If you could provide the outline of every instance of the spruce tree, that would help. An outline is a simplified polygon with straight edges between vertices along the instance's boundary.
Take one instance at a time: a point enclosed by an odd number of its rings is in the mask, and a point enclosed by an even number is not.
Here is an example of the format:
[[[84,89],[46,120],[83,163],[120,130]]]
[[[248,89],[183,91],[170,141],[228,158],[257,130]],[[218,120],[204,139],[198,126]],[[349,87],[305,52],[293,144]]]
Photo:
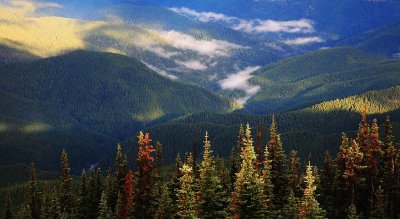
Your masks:
[[[86,172],[83,168],[81,175],[80,182],[79,197],[78,201],[79,205],[77,218],[86,218],[88,213],[90,209],[88,205],[90,200],[89,200],[87,188],[87,177]]]
[[[113,214],[110,207],[107,203],[107,196],[105,192],[103,192],[101,196],[100,204],[99,207],[99,214],[98,219],[113,219]]]
[[[151,144],[151,140],[149,136],[149,133],[143,134],[143,132],[140,132],[138,138],[138,143],[139,147],[136,162],[138,167],[137,176],[136,190],[134,196],[135,207],[134,210],[134,214],[136,218],[149,218],[152,214],[151,209],[147,208],[149,207],[153,201],[151,197],[152,197],[152,190],[154,186],[154,177],[153,172],[154,168],[153,163],[154,159],[153,154],[155,151]]]
[[[288,183],[290,188],[294,193],[296,197],[300,197],[302,192],[301,185],[302,183],[300,171],[300,160],[298,156],[297,155],[297,151],[293,150],[290,153],[290,157],[289,162],[290,166],[289,167],[289,183]]]
[[[12,202],[10,197],[10,193],[9,195],[8,193],[5,199],[5,207],[4,205],[5,213],[5,219],[12,219],[13,217],[12,209],[11,208]]]
[[[282,209],[287,198],[288,186],[288,178],[287,171],[286,156],[284,152],[280,135],[277,131],[276,121],[273,115],[272,122],[270,128],[270,139],[268,145],[269,154],[271,161],[271,181],[274,187],[274,194],[280,194],[274,197],[274,205],[276,209]]]
[[[262,123],[260,121],[257,129],[256,140],[256,147],[257,161],[256,168],[260,171],[262,166],[263,160],[263,148],[262,144],[263,134],[263,130],[264,128]]]
[[[249,125],[247,124],[243,142],[245,143],[245,146],[241,153],[241,158],[242,162],[240,170],[237,174],[237,178],[235,184],[235,188],[233,196],[231,202],[231,206],[233,206],[232,212],[241,218],[265,218],[268,212],[267,211],[266,200],[263,189],[263,181],[255,167],[256,161],[256,155],[254,151],[253,141],[251,135],[251,130]]]
[[[210,141],[208,139],[208,133],[206,132],[204,143],[204,148],[203,159],[200,166],[199,190],[200,190],[199,196],[200,198],[200,210],[201,218],[222,218],[226,217],[224,209],[225,199],[225,194],[221,193],[223,191],[220,179],[216,173],[215,166],[215,161],[212,153]]]
[[[383,189],[382,190],[381,186],[378,186],[374,195],[373,206],[370,217],[372,219],[383,219],[387,218],[385,212],[386,204],[386,200]]]
[[[324,210],[320,208],[319,204],[315,197],[315,194],[316,186],[314,185],[315,179],[310,162],[309,162],[308,166],[307,166],[305,179],[306,187],[304,190],[304,194],[300,205],[299,212],[299,217],[302,218],[308,218],[312,219],[325,218],[325,212]]]
[[[159,188],[157,194],[158,192],[158,195],[156,199],[156,204],[154,205],[155,209],[155,212],[153,218],[158,219],[167,219],[174,218],[173,200],[171,198],[168,187],[166,184],[162,184]]]
[[[180,170],[181,171],[183,175],[179,178],[180,183],[180,187],[177,192],[178,200],[177,212],[177,216],[181,218],[190,219],[198,218],[196,211],[197,205],[196,200],[195,193],[192,188],[193,184],[193,171],[191,167],[187,164],[185,163]]]
[[[321,182],[319,188],[320,194],[322,194],[319,199],[321,204],[321,207],[327,211],[327,214],[328,218],[333,218],[335,214],[334,213],[336,209],[334,207],[335,198],[337,194],[336,195],[335,188],[335,171],[336,167],[333,159],[329,152],[326,152],[324,158],[323,168],[322,168],[320,180]]]
[[[283,218],[294,219],[298,218],[299,204],[299,200],[295,195],[292,189],[289,190],[289,195],[286,203],[282,211],[283,215]],[[275,216],[278,217],[278,216],[279,215]]]
[[[37,179],[36,170],[34,163],[31,163],[30,172],[29,171],[30,179],[28,193],[29,197],[29,201],[28,202],[30,210],[30,214],[31,218],[35,219],[39,219],[40,217],[40,213],[41,209],[40,204],[40,200],[38,188],[38,183]]]
[[[273,208],[273,204],[272,202],[274,197],[273,188],[274,190],[273,185],[271,181],[271,161],[269,155],[268,146],[266,146],[265,149],[264,154],[263,167],[261,178],[262,176],[263,182],[263,186],[265,197],[266,204],[269,211],[270,209],[270,212]]]
[[[69,165],[68,156],[65,150],[62,151],[61,160],[61,182],[60,191],[59,195],[60,195],[59,201],[60,203],[60,209],[62,214],[71,214],[73,209],[73,204],[72,183],[72,179],[70,175],[70,169]]]
[[[347,209],[346,211],[347,213],[346,219],[360,219],[360,218],[357,212],[356,206],[353,204],[351,204]]]
[[[245,146],[244,141],[243,143],[244,135],[244,129],[242,124],[241,123],[239,130],[239,132],[237,138],[237,146],[236,144],[237,150],[237,154],[236,152],[237,158],[236,156],[237,167],[241,166],[242,160],[240,155]]]

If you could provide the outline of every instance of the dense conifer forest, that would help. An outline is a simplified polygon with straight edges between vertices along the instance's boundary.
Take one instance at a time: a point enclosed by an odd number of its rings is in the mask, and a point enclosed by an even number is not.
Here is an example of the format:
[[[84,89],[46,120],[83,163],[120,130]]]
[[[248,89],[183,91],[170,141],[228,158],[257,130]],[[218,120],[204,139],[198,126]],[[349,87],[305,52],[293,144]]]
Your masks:
[[[196,144],[192,152],[176,156],[175,166],[163,166],[163,144],[152,140],[149,133],[140,132],[137,138],[138,147],[136,157],[128,157],[118,143],[114,165],[105,170],[93,166],[88,170],[83,169],[80,178],[72,175],[67,152],[62,150],[60,162],[61,167],[59,180],[43,181],[38,178],[34,162],[29,169],[30,180],[22,187],[9,188],[5,193],[4,206],[4,218],[116,218],[120,219],[129,218],[360,218],[397,218],[400,213],[400,196],[399,192],[400,178],[400,151],[394,140],[390,118],[386,118],[381,132],[376,118],[372,123],[367,123],[367,114],[365,109],[355,139],[350,138],[343,132],[337,155],[325,152],[323,165],[313,165],[308,158],[301,161],[296,150],[285,151],[276,119],[272,117],[267,141],[262,140],[260,127],[253,131],[249,124],[240,126],[237,138],[237,144],[232,147],[229,159],[221,159],[213,153],[212,141],[206,131],[201,152]],[[129,165],[129,160],[135,160],[135,166]]]

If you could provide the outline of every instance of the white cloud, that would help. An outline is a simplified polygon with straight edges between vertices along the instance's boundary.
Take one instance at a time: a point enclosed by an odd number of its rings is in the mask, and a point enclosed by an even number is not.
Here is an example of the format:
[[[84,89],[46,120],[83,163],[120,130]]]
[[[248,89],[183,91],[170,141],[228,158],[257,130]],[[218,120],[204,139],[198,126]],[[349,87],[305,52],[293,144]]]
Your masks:
[[[284,21],[268,20],[255,19],[251,20],[247,20],[231,16],[228,16],[220,13],[208,12],[200,12],[184,7],[179,8],[169,8],[173,11],[182,15],[190,17],[197,20],[201,22],[224,22],[228,24],[233,29],[242,31],[247,32],[257,32],[261,33],[270,32],[302,33],[310,33],[315,31],[312,20],[306,19]]]
[[[194,51],[201,55],[212,57],[219,56],[228,56],[230,50],[235,49],[239,49],[248,48],[243,46],[226,41],[213,39],[209,40],[201,40],[197,39],[190,35],[180,32],[173,30],[169,31],[163,31],[159,33],[165,40],[169,44],[173,47],[178,48],[176,49],[190,50]]]
[[[202,22],[218,21],[229,22],[238,19],[234,17],[230,17],[220,13],[208,12],[198,12],[194,10],[184,7],[180,7],[182,8],[168,8],[171,10],[179,14],[185,15],[187,16],[194,17],[198,20]]]
[[[197,70],[202,71],[207,69],[209,67],[203,63],[197,60],[184,61],[180,61],[176,60],[175,62],[180,65],[188,69],[195,70]]]
[[[157,73],[164,77],[168,78],[172,80],[176,80],[180,79],[176,76],[168,73],[166,71],[156,67],[147,63],[142,61],[142,63],[143,63],[148,67]]]
[[[326,41],[318,37],[303,37],[299,38],[291,39],[283,41],[283,43],[287,44],[288,45],[303,45],[315,43],[320,43]]]
[[[223,90],[241,90],[245,92],[246,94],[245,96],[236,100],[238,102],[243,104],[254,95],[261,89],[260,86],[256,86],[252,85],[247,81],[254,76],[250,75],[261,67],[259,66],[256,66],[252,67],[248,67],[233,74],[229,75],[228,76],[228,77],[218,82]]]
[[[179,52],[171,52],[164,49],[164,48],[157,44],[152,43],[147,45],[146,45],[142,47],[143,49],[151,52],[154,53],[159,56],[165,58],[169,59],[170,58],[177,55],[182,54]]]

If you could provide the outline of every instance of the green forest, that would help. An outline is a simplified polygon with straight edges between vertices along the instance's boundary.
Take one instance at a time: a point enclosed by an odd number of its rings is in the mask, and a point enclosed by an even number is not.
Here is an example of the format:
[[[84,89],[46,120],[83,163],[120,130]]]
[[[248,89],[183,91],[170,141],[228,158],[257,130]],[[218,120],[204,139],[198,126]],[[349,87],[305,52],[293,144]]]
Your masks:
[[[313,165],[309,159],[300,159],[296,150],[285,150],[275,117],[272,117],[266,142],[260,137],[264,134],[260,128],[253,130],[249,124],[240,126],[236,140],[236,145],[231,148],[229,159],[224,159],[216,156],[213,151],[212,140],[206,131],[201,150],[195,145],[192,152],[177,155],[175,165],[165,167],[163,160],[163,144],[151,139],[150,134],[140,131],[136,139],[138,147],[136,157],[129,157],[118,143],[114,165],[105,170],[93,166],[88,170],[83,169],[80,178],[72,175],[67,150],[61,153],[59,180],[41,180],[38,176],[34,162],[29,169],[29,182],[20,186],[14,186],[2,190],[4,218],[116,218],[120,219],[129,218],[349,218],[397,218],[400,214],[400,189],[400,150],[394,139],[390,117],[385,118],[384,125],[380,128],[376,118],[369,124],[365,108],[355,139],[350,138],[343,132],[337,155],[326,152],[322,165]],[[136,165],[129,165],[133,160]]]

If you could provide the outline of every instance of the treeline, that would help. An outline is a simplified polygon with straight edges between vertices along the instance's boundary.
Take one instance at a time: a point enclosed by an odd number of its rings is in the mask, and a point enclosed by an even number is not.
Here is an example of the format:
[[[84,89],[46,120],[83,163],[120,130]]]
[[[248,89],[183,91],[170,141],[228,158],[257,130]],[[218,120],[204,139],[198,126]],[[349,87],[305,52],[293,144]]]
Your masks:
[[[392,127],[388,116],[385,121],[383,137],[380,137],[378,123],[376,119],[369,125],[365,111],[355,139],[350,139],[343,133],[339,153],[334,157],[327,152],[323,166],[319,169],[308,161],[302,163],[294,150],[286,156],[274,116],[269,129],[269,138],[267,142],[262,140],[262,129],[258,128],[253,134],[249,125],[240,126],[237,143],[232,149],[228,160],[223,160],[214,156],[207,131],[204,139],[202,159],[199,160],[196,146],[192,153],[187,153],[183,158],[178,154],[173,170],[169,170],[167,166],[162,165],[162,145],[158,142],[153,146],[149,134],[139,133],[135,172],[129,168],[128,158],[118,144],[114,168],[109,168],[105,178],[100,169],[91,168],[88,176],[83,169],[77,190],[72,186],[73,180],[70,171],[67,153],[63,151],[61,157],[61,175],[59,185],[55,187],[39,186],[34,164],[31,167],[29,183],[25,200],[17,210],[11,207],[13,197],[9,196],[5,203],[5,214],[6,218],[156,218],[397,218],[400,214],[400,149],[393,144]]]

